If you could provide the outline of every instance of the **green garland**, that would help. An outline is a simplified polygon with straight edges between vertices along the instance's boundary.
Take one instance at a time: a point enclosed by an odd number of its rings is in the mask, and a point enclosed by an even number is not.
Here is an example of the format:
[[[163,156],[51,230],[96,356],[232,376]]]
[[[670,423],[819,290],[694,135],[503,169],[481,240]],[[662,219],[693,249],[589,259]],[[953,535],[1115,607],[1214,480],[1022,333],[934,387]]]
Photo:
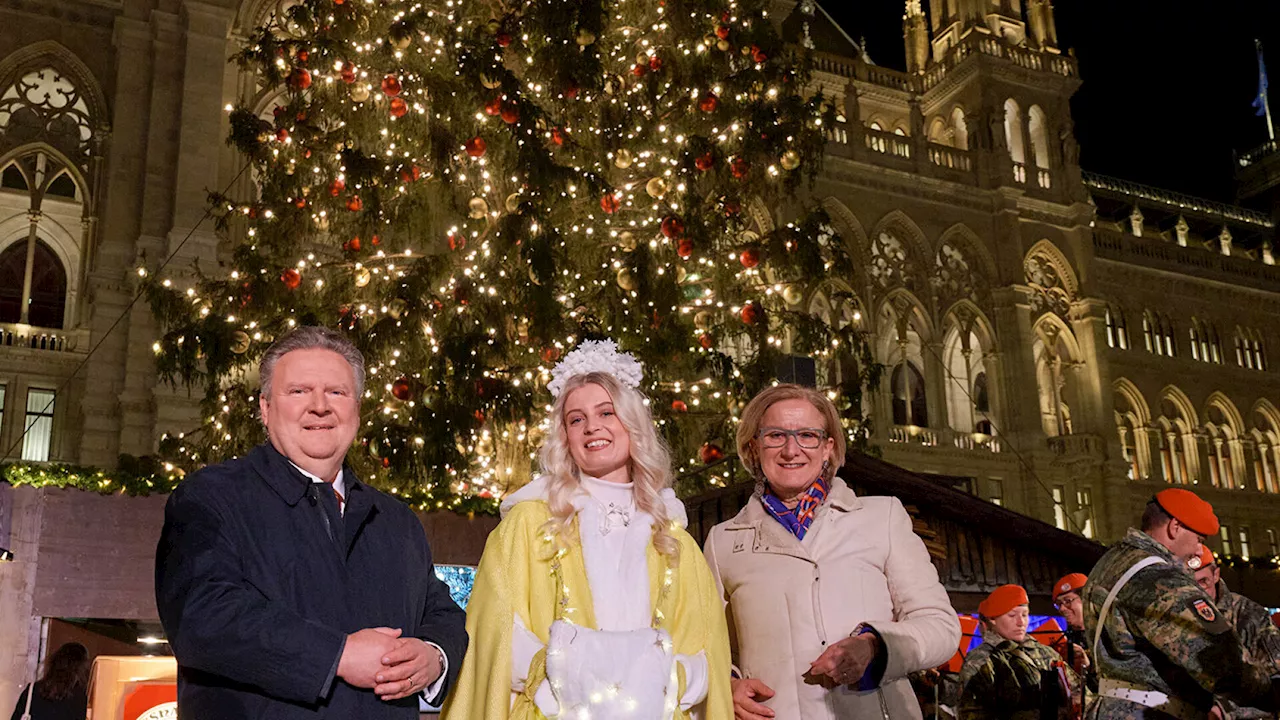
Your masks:
[[[105,495],[123,495],[141,497],[172,492],[185,477],[185,473],[171,465],[160,465],[157,469],[147,470],[154,464],[148,459],[122,460],[122,469],[110,470],[88,466],[64,464],[10,463],[0,466],[0,477],[14,486],[69,488]],[[417,511],[448,511],[460,514],[497,516],[499,501],[494,498],[475,496],[460,496],[416,485],[404,487],[379,487]]]

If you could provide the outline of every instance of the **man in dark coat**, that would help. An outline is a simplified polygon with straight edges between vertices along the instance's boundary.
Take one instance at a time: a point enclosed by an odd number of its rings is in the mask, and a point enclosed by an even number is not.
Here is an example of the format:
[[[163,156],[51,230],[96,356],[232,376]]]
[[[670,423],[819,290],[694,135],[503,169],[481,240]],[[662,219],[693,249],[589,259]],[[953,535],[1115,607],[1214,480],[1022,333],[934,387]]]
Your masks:
[[[178,713],[187,720],[329,718],[417,720],[419,696],[438,702],[455,678],[468,646],[463,611],[452,601],[446,585],[437,579],[423,529],[414,514],[401,502],[360,482],[343,462],[358,428],[364,376],[363,357],[343,336],[321,328],[301,328],[280,338],[262,358],[260,406],[270,441],[244,457],[205,468],[184,481],[170,497],[156,559],[156,590],[159,613],[179,666]]]

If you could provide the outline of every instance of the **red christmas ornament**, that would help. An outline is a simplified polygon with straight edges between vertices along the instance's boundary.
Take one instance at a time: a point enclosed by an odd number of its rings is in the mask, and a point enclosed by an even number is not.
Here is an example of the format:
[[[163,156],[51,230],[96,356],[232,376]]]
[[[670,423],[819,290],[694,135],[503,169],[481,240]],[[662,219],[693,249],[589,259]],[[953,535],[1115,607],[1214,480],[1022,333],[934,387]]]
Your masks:
[[[722,24],[716,27],[715,34],[717,38],[723,40],[727,39],[730,34],[730,27],[726,25]]]
[[[389,468],[391,463],[390,464],[390,459],[387,457],[383,457],[381,460],[382,466],[385,468]]]
[[[519,110],[517,106],[513,104],[509,104],[502,107],[500,114],[503,121],[508,124],[514,124],[519,120],[520,116]]]
[[[408,107],[403,98],[397,97],[393,97],[390,102],[389,107],[389,111],[392,117],[399,118],[403,117],[408,111]]]
[[[306,199],[303,197],[298,197],[294,202],[296,208],[303,209],[306,205]]]
[[[407,167],[402,167],[400,171],[400,177],[402,181],[407,184],[415,181],[419,179],[422,173],[417,165]]]
[[[294,67],[290,73],[287,80],[289,86],[296,90],[304,90],[310,87],[312,83],[312,77],[310,72],[304,68],[300,67]],[[304,62],[304,58],[298,58]]]
[[[484,106],[484,112],[490,116],[498,116],[502,111],[502,101],[500,97],[495,97]]]
[[[741,211],[741,204],[735,199],[726,199],[723,204],[723,207],[726,217],[732,217],[738,215]]]
[[[554,346],[548,346],[542,349],[541,356],[543,361],[547,363],[555,362],[560,357],[560,349]]]
[[[601,197],[600,204],[601,208],[606,214],[611,214],[617,211],[621,206],[621,202],[618,196],[613,193],[608,193]]]
[[[707,113],[714,112],[718,107],[718,98],[713,92],[709,91],[700,98],[698,106],[701,111]]]
[[[359,196],[352,196],[348,201],[346,206],[349,211],[356,212],[360,211],[363,207],[362,202]]]
[[[464,249],[466,245],[466,240],[465,236],[455,233],[450,233],[448,236],[448,245],[450,249],[456,251]]]
[[[652,55],[649,59],[649,70],[656,72],[660,71],[663,65],[662,59],[657,55]]]
[[[725,455],[724,450],[719,446],[713,443],[704,443],[700,449],[700,458],[704,464],[711,464],[723,459]]]
[[[557,127],[552,129],[551,134],[551,139],[554,144],[561,147],[565,141],[565,131],[561,128]]]
[[[343,82],[347,84],[351,84],[355,82],[357,78],[356,72],[354,66],[345,63],[340,72],[340,76]]]
[[[285,128],[280,128],[276,133],[275,137],[277,141],[283,143],[287,141],[289,137],[289,131]]]
[[[484,156],[487,149],[487,145],[481,137],[477,136],[467,140],[464,146],[468,155],[473,158],[479,158]]]
[[[303,50],[298,53],[298,60],[303,63],[308,62],[309,58],[309,51]]]
[[[643,77],[647,70],[647,65],[637,64],[633,66],[631,71],[634,76],[638,78]]]
[[[731,173],[735,179],[742,179],[749,173],[749,165],[745,159],[741,157],[735,157],[730,163]]]
[[[682,413],[687,412],[688,408],[686,403],[681,400],[672,400],[671,407],[673,411]]]
[[[302,279],[300,272],[293,268],[286,268],[281,275],[281,281],[288,289],[293,290],[300,286]]]
[[[377,235],[373,235],[370,241],[372,245],[376,247],[380,244],[380,237]]]
[[[714,339],[709,333],[704,333],[699,336],[699,344],[705,349],[711,349],[714,344]]]
[[[673,215],[663,219],[661,223],[661,231],[664,236],[670,239],[674,239],[682,237],[685,231],[685,225],[680,217]]]
[[[394,75],[388,74],[383,79],[381,83],[381,88],[384,94],[390,97],[398,96],[402,90],[401,84],[398,78]]]
[[[714,158],[712,152],[708,152],[696,158],[695,165],[699,171],[706,171],[714,166]]]
[[[694,247],[692,240],[683,237],[677,244],[677,255],[683,259],[689,259],[693,253]]]
[[[505,31],[500,31],[495,37],[496,40],[499,46],[505,48],[511,44],[513,40],[511,34]]]
[[[392,383],[391,394],[398,400],[402,402],[409,402],[413,397],[413,386],[412,379],[407,376],[401,376]]]
[[[748,325],[756,325],[764,318],[764,311],[762,307],[754,302],[748,302],[742,309],[740,315],[743,322]]]
[[[478,409],[474,411],[473,416],[478,423],[484,423],[486,419],[486,415],[482,409]]]
[[[740,255],[740,263],[746,268],[754,268],[760,263],[760,252],[755,248],[746,248]]]
[[[361,239],[357,236],[344,243],[344,250],[351,252],[358,252],[361,247]]]
[[[758,46],[753,45],[751,48],[751,54],[754,62],[759,63],[764,63],[768,57]]]
[[[564,91],[564,96],[569,99],[575,99],[579,96],[580,88],[575,82],[570,82],[566,87]]]

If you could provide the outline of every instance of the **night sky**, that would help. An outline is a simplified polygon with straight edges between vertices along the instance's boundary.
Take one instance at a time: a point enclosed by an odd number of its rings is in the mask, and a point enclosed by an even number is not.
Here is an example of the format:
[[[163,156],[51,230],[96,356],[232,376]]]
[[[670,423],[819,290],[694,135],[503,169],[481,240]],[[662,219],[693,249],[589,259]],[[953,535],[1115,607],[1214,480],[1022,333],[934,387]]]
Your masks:
[[[1251,103],[1257,92],[1258,77],[1254,38],[1263,40],[1270,78],[1273,117],[1280,132],[1280,0],[1055,0],[1060,46],[1075,49],[1083,82],[1071,105],[1081,149],[1081,165],[1089,170],[1222,201],[1234,202],[1233,151],[1247,151],[1267,141],[1264,119],[1255,116]],[[879,65],[905,69],[902,33],[903,0],[818,0],[853,38],[865,37],[870,57]]]

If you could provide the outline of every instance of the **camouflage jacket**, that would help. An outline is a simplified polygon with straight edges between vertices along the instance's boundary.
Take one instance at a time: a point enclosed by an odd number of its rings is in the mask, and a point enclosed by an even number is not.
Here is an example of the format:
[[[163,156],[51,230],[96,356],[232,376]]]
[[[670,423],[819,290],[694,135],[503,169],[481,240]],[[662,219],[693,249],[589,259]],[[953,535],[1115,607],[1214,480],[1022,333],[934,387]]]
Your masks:
[[[1113,545],[1096,564],[1083,591],[1084,619],[1087,640],[1092,643],[1102,606],[1113,585],[1130,567],[1150,555],[1165,561],[1137,572],[1120,591],[1106,619],[1098,648],[1089,648],[1101,681],[1116,680],[1168,694],[1208,712],[1217,695],[1245,705],[1270,705],[1270,681],[1266,674],[1245,660],[1238,635],[1180,561],[1150,536],[1131,528],[1123,539]],[[1104,720],[1142,716],[1145,708],[1125,700],[1101,696],[1090,707],[1089,717]]]
[[[1044,689],[1058,687],[1058,667],[1069,676],[1068,682],[1073,685],[1075,680],[1056,651],[1029,637],[1020,643],[1002,639],[997,642],[986,641],[966,655],[959,679],[960,687],[959,714],[960,720],[985,719],[1041,720],[1045,715],[1064,719],[1070,716],[1070,705],[1065,696],[1055,697],[1056,692]]]
[[[1220,580],[1217,587],[1217,606],[1227,620],[1239,635],[1248,660],[1269,673],[1280,674],[1280,629],[1271,622],[1269,614],[1264,607],[1244,596],[1230,591],[1224,581]],[[1232,720],[1251,720],[1276,717],[1272,714],[1256,708],[1242,707],[1225,700],[1223,704]]]

